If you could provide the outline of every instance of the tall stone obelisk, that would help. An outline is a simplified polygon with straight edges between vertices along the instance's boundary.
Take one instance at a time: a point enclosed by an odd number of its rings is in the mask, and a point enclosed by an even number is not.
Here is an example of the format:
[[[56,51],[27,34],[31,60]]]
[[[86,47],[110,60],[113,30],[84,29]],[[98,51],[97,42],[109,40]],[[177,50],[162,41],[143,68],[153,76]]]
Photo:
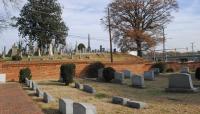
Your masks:
[[[90,52],[91,52],[90,39],[90,34],[88,34],[88,46],[87,51]]]

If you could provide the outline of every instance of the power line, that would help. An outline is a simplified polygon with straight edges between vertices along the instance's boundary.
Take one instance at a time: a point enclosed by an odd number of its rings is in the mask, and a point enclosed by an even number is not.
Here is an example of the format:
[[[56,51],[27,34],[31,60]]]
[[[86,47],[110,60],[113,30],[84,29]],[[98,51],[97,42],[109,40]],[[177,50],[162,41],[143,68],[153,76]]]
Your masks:
[[[71,34],[67,36],[79,39],[87,39],[89,38],[84,36],[74,35]],[[91,40],[104,41],[108,41],[110,40],[97,38],[92,37]]]
[[[49,30],[45,30],[32,28],[32,30],[34,30],[40,32],[46,32],[56,34],[62,34],[65,32],[55,31],[50,30],[52,31]],[[68,37],[72,37],[78,39],[88,39],[88,37],[78,35],[70,34],[69,33]],[[105,39],[97,38],[92,37],[91,40],[102,41],[106,42],[110,40]],[[27,27],[26,29],[31,29]]]

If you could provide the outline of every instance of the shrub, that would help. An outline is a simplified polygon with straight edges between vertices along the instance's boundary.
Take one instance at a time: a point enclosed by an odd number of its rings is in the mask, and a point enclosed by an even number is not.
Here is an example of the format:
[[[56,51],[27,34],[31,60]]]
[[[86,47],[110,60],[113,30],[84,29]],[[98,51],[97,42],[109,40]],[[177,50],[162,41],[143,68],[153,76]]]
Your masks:
[[[160,73],[162,73],[166,71],[167,65],[167,64],[163,62],[159,62],[154,64],[153,63],[152,68],[159,68],[160,69]]]
[[[103,76],[106,82],[110,82],[113,78],[114,80],[115,70],[111,67],[106,67],[108,68],[104,68],[103,72]]]
[[[68,85],[73,82],[73,78],[75,75],[75,71],[76,67],[75,64],[63,64],[62,66],[61,64],[60,71],[60,76],[63,80],[63,82],[67,85]]]
[[[84,51],[82,50],[86,49],[85,45],[82,43],[81,42],[78,46],[78,50],[80,51]]]
[[[165,71],[169,73],[175,72],[174,71],[174,69],[173,68],[169,68]]]
[[[97,78],[98,76],[98,70],[105,67],[105,65],[103,63],[99,62],[94,62],[96,63],[92,63],[89,65],[84,69],[84,73],[82,73],[86,76],[88,77],[86,78]]]
[[[25,83],[25,78],[28,78],[30,80],[32,77],[31,70],[28,68],[23,68],[25,69],[21,69],[19,75],[19,82],[21,83]]]
[[[12,61],[21,61],[22,59],[22,57],[18,55],[14,55],[16,56],[12,56]]]
[[[195,72],[195,78],[199,80],[200,80],[200,67],[198,67]]]

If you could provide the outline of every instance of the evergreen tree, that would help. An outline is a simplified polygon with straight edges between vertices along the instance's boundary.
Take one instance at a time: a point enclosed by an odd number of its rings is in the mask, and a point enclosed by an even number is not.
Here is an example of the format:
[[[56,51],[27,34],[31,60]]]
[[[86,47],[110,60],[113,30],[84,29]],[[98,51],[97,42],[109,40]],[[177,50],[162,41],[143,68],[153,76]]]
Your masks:
[[[59,44],[66,45],[66,38],[68,34],[68,27],[67,27],[62,19],[61,14],[62,16],[62,10],[60,5],[57,0],[28,0],[28,1],[24,6],[21,11],[20,16],[17,20],[16,26],[18,27],[19,33],[22,37],[22,38],[26,39],[27,43],[31,49],[33,47],[33,43],[36,42],[37,42],[38,46],[41,50],[42,53],[49,48],[50,43],[51,45],[52,40],[55,40],[55,44],[58,46]]]
[[[82,50],[86,49],[85,45],[82,43],[81,42],[78,46],[78,50],[80,51],[84,51]]]

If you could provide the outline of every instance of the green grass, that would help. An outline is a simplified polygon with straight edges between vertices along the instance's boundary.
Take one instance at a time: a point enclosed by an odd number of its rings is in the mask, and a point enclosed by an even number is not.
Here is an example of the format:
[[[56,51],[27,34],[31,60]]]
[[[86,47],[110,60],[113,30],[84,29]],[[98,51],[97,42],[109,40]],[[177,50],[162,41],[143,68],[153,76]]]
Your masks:
[[[97,93],[96,95],[95,93],[95,98],[100,99],[102,99],[108,97],[106,94],[102,93]]]
[[[79,54],[75,55],[73,55],[73,59],[72,60],[70,55],[56,55],[52,57],[46,56],[38,57],[40,56],[31,56],[31,61],[50,61],[48,60],[52,61],[53,60],[58,61],[62,60],[63,61],[73,61],[71,60],[76,61],[110,61],[110,55],[109,53],[105,53],[97,54],[94,53],[90,54],[86,54],[81,56],[81,59]],[[113,54],[113,57],[114,61],[129,61],[136,62],[136,61],[138,62],[145,61],[145,60],[138,57],[122,53],[117,53]],[[28,57],[24,56],[23,55],[22,61],[29,61]],[[10,61],[12,60],[11,57],[7,57],[3,60],[6,61]]]
[[[96,89],[97,93],[95,94],[90,94],[80,90],[76,89],[71,86],[66,86],[58,85],[58,82],[54,81],[39,81],[38,84],[42,91],[46,91],[52,95],[56,100],[50,104],[46,104],[42,102],[38,102],[36,99],[36,103],[42,108],[49,109],[58,109],[58,98],[68,98],[73,100],[76,102],[80,102],[89,103],[95,105],[97,110],[98,114],[199,114],[200,110],[200,98],[199,100],[200,93],[191,94],[185,93],[168,93],[164,91],[168,86],[168,80],[169,74],[165,75],[157,76],[155,81],[145,81],[146,88],[142,89],[135,88],[131,87],[130,80],[126,79],[125,84],[121,85],[119,84],[107,83],[97,82],[89,80],[79,79],[75,79],[76,82],[80,82],[82,84],[88,84],[92,86]],[[116,105],[111,103],[112,99],[112,96],[119,96],[127,98],[138,101],[146,102],[150,106],[146,109],[139,110],[125,107],[125,106]],[[60,114],[56,111],[45,111],[45,114]],[[193,78],[193,83],[199,85],[200,85],[200,82]]]

